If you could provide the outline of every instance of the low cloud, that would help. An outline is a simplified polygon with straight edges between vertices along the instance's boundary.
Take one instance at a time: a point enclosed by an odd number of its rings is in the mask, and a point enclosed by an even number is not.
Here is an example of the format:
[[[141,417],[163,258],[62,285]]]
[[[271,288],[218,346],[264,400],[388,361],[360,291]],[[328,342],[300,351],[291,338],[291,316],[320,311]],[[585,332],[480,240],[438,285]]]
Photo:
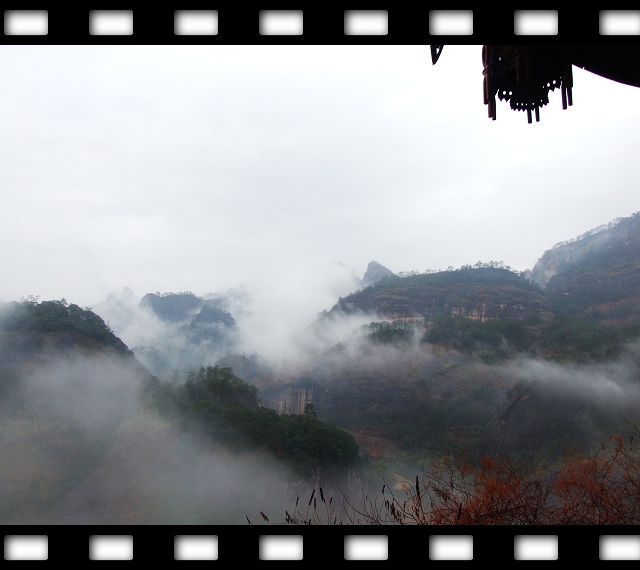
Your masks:
[[[102,354],[88,356],[74,350],[65,355],[49,356],[38,363],[27,356],[19,387],[1,401],[3,412],[0,421],[3,437],[0,443],[0,521],[5,524],[245,524],[247,515],[254,523],[262,522],[260,511],[268,512],[273,519],[283,523],[285,509],[291,509],[297,496],[308,493],[314,482],[303,481],[266,452],[234,453],[223,448],[216,441],[179,428],[173,421],[161,417],[141,404],[140,389],[145,373],[130,359]]]
[[[614,361],[589,364],[563,363],[562,364],[533,358],[522,358],[501,368],[514,379],[534,382],[544,389],[562,396],[588,401],[597,407],[616,407],[622,410],[632,410],[640,404],[640,344],[629,344],[624,353]]]

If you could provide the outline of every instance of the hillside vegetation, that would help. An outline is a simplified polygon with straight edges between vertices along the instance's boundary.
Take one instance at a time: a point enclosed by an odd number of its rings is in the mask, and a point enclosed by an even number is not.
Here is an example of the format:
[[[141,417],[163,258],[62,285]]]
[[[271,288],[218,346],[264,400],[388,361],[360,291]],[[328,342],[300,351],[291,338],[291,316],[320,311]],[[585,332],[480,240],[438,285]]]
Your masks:
[[[375,313],[384,320],[432,318],[444,314],[454,315],[481,320],[511,318],[525,318],[531,315],[539,315],[542,320],[552,316],[552,305],[537,286],[519,273],[493,263],[485,264],[480,263],[475,266],[464,266],[458,269],[417,275],[385,277],[375,284],[341,299],[325,316],[330,317],[338,313]]]
[[[184,384],[161,383],[155,379],[147,384],[145,391],[147,405],[153,406],[163,414],[178,421],[184,429],[196,430],[206,435],[212,443],[239,451],[253,450],[260,448],[268,451],[297,470],[302,475],[308,477],[321,470],[342,466],[356,465],[358,458],[358,446],[352,436],[332,425],[319,421],[313,405],[308,403],[302,415],[278,415],[274,409],[258,406],[258,390],[234,375],[230,368],[215,367],[203,368],[197,373],[191,373]]]
[[[39,302],[37,298],[31,297],[25,301],[0,304],[0,332],[5,342],[10,342],[10,333],[20,334],[29,338],[30,342],[40,346],[47,340],[54,342],[57,350],[76,345],[94,349],[109,348],[122,355],[132,355],[132,353],[99,316],[88,309],[82,309],[77,305],[68,303],[65,299]]]

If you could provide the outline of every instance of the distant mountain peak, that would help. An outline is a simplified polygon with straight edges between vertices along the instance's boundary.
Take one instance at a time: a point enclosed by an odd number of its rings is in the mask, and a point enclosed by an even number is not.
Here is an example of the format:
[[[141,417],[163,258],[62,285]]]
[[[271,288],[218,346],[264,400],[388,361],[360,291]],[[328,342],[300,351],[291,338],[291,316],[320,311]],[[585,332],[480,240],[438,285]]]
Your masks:
[[[188,321],[200,310],[203,304],[203,300],[196,296],[190,291],[178,293],[168,293],[160,294],[159,292],[146,294],[139,303],[140,307],[149,309],[164,321],[173,322]]]
[[[394,273],[380,263],[376,261],[371,261],[368,266],[363,278],[363,285],[366,287],[374,284],[378,282],[385,277],[394,275]]]

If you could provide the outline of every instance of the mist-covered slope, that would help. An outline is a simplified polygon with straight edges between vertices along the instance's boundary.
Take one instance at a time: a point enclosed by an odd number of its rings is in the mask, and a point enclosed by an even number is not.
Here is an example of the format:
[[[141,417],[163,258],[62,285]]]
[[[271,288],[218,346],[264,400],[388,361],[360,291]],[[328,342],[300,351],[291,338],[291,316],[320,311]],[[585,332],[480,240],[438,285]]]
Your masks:
[[[589,231],[577,238],[560,243],[545,252],[528,275],[539,283],[545,286],[545,293],[558,309],[566,313],[582,314],[603,322],[614,324],[629,323],[640,318],[640,214],[636,213],[631,216],[614,220],[608,224]]]
[[[538,454],[550,459],[559,456],[571,447],[585,451],[607,439],[610,433],[623,430],[626,422],[639,420],[640,378],[637,338],[640,334],[640,212],[627,217],[620,218],[548,249],[527,276],[544,286],[544,293],[552,305],[556,316],[542,331],[541,354],[564,363],[560,366],[539,360],[522,361],[511,369],[512,376],[520,380],[519,388],[513,390],[483,438],[479,448],[481,453],[495,455]]]
[[[283,514],[312,477],[316,481],[319,469],[337,469],[341,473],[358,461],[358,446],[350,435],[317,419],[311,406],[305,416],[279,416],[275,410],[258,406],[257,389],[233,374],[230,368],[209,367],[173,383],[163,383],[149,373],[100,317],[65,301],[30,301],[3,305],[0,314],[0,522],[4,524],[225,524],[246,522],[245,514],[257,521],[261,509]]]
[[[608,223],[592,229],[576,237],[558,243],[548,250],[544,252],[533,268],[526,275],[544,287],[551,277],[568,266],[574,265],[582,259],[590,254],[624,244],[630,240],[635,242],[638,234],[640,221],[638,217],[639,213],[635,213],[628,217],[617,218]]]
[[[132,291],[126,287],[121,293],[111,293],[105,302],[96,306],[94,310],[113,323],[113,327],[131,347],[136,356],[153,374],[164,377],[171,376],[177,371],[184,372],[214,363],[236,347],[239,337],[237,324],[229,309],[233,309],[241,313],[248,300],[245,292],[231,290],[227,295],[209,295],[201,298],[190,292],[172,293],[148,293],[137,303]]]
[[[0,454],[0,521],[4,524],[45,522],[46,516],[60,506],[63,496],[99,466],[102,457],[112,444],[115,431],[135,413],[137,389],[150,375],[127,347],[98,315],[64,300],[39,302],[31,297],[27,301],[2,304],[0,308]]]
[[[482,438],[479,447],[480,454],[499,456],[534,455],[554,462],[569,450],[585,452],[598,447],[600,442],[607,441],[611,433],[620,433],[629,427],[627,422],[638,422],[640,418],[640,346],[634,342],[618,359],[590,364],[560,364],[538,360],[521,360],[503,367],[503,373],[515,380],[504,402]]]

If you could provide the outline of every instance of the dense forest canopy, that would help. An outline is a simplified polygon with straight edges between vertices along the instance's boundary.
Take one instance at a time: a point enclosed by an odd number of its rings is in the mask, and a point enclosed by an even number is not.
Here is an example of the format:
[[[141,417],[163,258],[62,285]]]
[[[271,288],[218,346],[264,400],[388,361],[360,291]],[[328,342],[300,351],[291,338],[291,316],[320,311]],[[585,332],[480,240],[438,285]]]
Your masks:
[[[298,471],[308,476],[320,469],[357,465],[358,459],[358,446],[352,436],[330,424],[320,421],[312,403],[307,404],[303,414],[289,415],[279,415],[274,409],[258,406],[258,390],[233,374],[231,368],[215,367],[200,368],[197,373],[190,373],[183,384],[163,383],[155,379],[149,382],[145,388],[146,404],[177,420],[185,428],[195,429],[207,435],[212,442],[221,443],[236,450],[263,449],[272,453]]]
[[[52,335],[67,333],[81,343],[94,343],[99,346],[110,347],[122,354],[132,354],[125,344],[115,335],[113,330],[97,315],[88,308],[84,309],[75,304],[70,304],[64,299],[39,302],[38,297],[30,297],[20,302],[4,303],[0,305],[0,332]]]

